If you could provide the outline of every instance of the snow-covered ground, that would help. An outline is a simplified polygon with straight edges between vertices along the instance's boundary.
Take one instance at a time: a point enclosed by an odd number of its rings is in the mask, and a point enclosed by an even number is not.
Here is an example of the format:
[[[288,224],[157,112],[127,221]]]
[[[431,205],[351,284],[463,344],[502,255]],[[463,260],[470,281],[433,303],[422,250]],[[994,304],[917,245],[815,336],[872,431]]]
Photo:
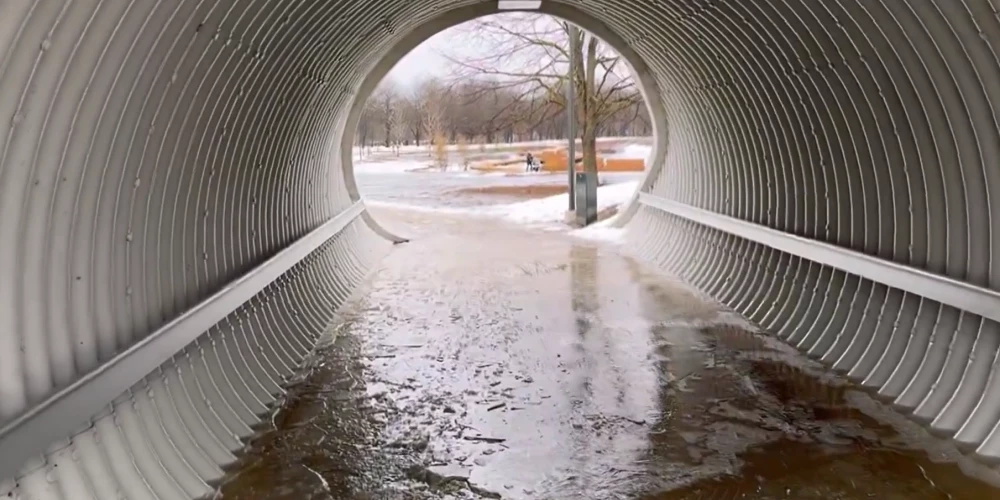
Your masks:
[[[622,150],[612,154],[605,155],[605,158],[636,159],[641,159],[647,161],[652,151],[652,146],[644,144],[629,144],[622,149]]]
[[[471,168],[455,163],[448,164],[446,168],[442,169],[436,166],[434,161],[428,158],[422,159],[401,157],[396,159],[367,161],[355,159],[353,164],[355,173],[372,174],[392,174],[412,172],[429,172],[440,173],[444,172],[451,173],[461,172],[480,173]]]
[[[568,199],[566,194],[530,200],[519,200],[517,195],[477,195],[475,190],[492,186],[530,187],[541,185],[565,185],[565,174],[509,172],[482,173],[453,164],[444,170],[433,168],[433,159],[412,153],[428,149],[412,147],[400,149],[400,156],[382,154],[383,161],[354,161],[354,168],[359,187],[367,203],[372,206],[401,209],[421,212],[493,218],[548,231],[565,231],[574,236],[591,240],[620,241],[624,231],[613,227],[614,217],[583,229],[573,230],[569,224]],[[609,183],[598,188],[598,211],[625,204],[630,200],[643,174],[630,172],[607,172],[601,174],[601,181]],[[605,156],[609,158],[636,158],[647,159],[651,151],[651,146],[638,142],[626,143],[619,150]],[[490,145],[491,148],[563,144],[563,140],[530,143]],[[451,154],[449,159],[453,162],[459,161],[459,155]],[[628,141],[628,138],[611,138],[617,141]]]
[[[529,225],[551,226],[556,222],[555,228],[564,228],[569,199],[567,193],[554,196],[531,200],[500,207],[496,207],[509,221]],[[637,188],[639,182],[623,182],[599,187],[597,191],[597,208],[599,212],[610,207],[616,206],[628,201]]]
[[[471,152],[483,150],[489,151],[499,149],[560,146],[566,143],[566,139],[557,139],[555,140],[531,141],[508,143],[480,144],[468,144],[464,146]],[[431,144],[424,144],[420,146],[410,145],[402,145],[397,147],[373,146],[364,148],[366,154],[370,153],[384,153],[393,152],[408,153],[431,152]],[[649,137],[600,137],[596,139],[598,144],[611,141],[648,141]],[[449,151],[457,151],[458,146],[450,143],[445,149]],[[356,158],[361,149],[360,145],[353,148]]]
[[[403,173],[423,169],[429,165],[428,161],[401,159],[400,160],[373,162],[363,162],[355,161],[354,168],[356,173],[385,174]]]
[[[578,237],[583,239],[613,243],[623,243],[626,229],[613,226],[617,223],[618,214],[609,218],[586,227],[574,230],[569,233],[573,236]],[[618,206],[622,208],[627,201]]]
[[[510,222],[548,231],[567,231],[571,228],[567,223],[568,198],[566,194],[507,204],[463,207],[414,205],[406,203],[383,201],[365,200],[370,206],[433,213],[502,219]],[[637,188],[639,181],[629,181],[598,187],[598,211],[617,206],[621,206],[629,201]],[[589,227],[569,232],[573,235],[586,239],[606,241],[618,241],[623,235],[622,230],[613,227],[614,216]]]
[[[473,173],[479,175],[511,175],[528,176],[551,175],[551,172],[523,172],[520,164],[510,171],[485,172],[453,163],[442,169],[435,167],[433,161],[426,159],[401,158],[383,161],[360,161],[356,159],[353,166],[356,173],[365,174],[393,174],[413,172],[447,172],[451,173],[462,172]],[[646,160],[652,148],[641,145],[630,145],[621,152],[609,155],[605,158],[640,159]]]

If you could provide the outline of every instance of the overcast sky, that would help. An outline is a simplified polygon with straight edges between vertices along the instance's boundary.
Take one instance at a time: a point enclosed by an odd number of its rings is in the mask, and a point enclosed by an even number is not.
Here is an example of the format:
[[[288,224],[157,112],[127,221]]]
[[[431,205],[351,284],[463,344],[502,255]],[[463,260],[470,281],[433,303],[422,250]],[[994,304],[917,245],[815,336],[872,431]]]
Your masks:
[[[450,52],[449,44],[453,44],[460,34],[454,28],[442,32],[430,38],[407,55],[391,70],[387,77],[397,81],[400,85],[409,86],[421,81],[431,76],[443,76],[449,72],[449,62],[439,53],[444,52]]]
[[[451,64],[442,54],[448,54],[454,57],[463,58],[475,58],[484,56],[486,51],[493,47],[489,42],[483,42],[481,38],[468,31],[475,30],[477,25],[475,21],[471,21],[453,27],[434,35],[404,57],[385,78],[394,80],[402,86],[412,86],[432,76],[443,77],[450,76]],[[489,16],[495,20],[503,18],[504,14],[500,14],[495,17]]]
[[[451,77],[452,63],[442,54],[446,54],[460,58],[476,58],[486,56],[488,52],[496,50],[495,42],[489,42],[490,38],[482,38],[481,32],[473,33],[469,30],[478,30],[477,24],[473,21],[440,32],[427,40],[401,59],[386,77],[401,86],[411,88],[430,77]],[[551,30],[552,26],[544,24],[556,22],[547,16],[528,23],[540,23],[531,25],[533,29]],[[537,50],[526,56],[534,63],[539,60]],[[525,16],[511,18],[511,22],[516,23]],[[514,14],[505,14],[509,16],[519,16]]]

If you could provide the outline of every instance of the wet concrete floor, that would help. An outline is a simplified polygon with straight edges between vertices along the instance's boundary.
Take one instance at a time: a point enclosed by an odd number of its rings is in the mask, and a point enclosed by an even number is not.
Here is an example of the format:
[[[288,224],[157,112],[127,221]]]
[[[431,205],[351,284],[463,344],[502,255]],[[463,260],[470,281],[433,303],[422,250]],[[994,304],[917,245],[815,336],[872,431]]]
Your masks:
[[[858,390],[718,308],[683,286],[610,248],[552,233],[539,233],[451,216],[383,211],[377,215],[415,240],[397,247],[332,325],[336,340],[318,350],[310,370],[290,388],[288,395],[219,490],[224,499],[446,499],[459,498],[562,499],[820,499],[1000,499],[1000,491],[972,477],[991,477],[992,470],[960,457],[947,443],[935,439]]]

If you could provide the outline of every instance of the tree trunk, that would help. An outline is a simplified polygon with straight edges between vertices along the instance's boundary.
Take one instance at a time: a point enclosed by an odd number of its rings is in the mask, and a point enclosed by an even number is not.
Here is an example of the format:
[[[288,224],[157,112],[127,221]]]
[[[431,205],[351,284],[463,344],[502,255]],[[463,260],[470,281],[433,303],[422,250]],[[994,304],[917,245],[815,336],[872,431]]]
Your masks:
[[[596,128],[591,125],[585,124],[582,133],[582,150],[584,171],[589,175],[596,175],[597,171],[596,150]]]
[[[596,140],[598,121],[596,105],[595,78],[597,59],[597,46],[599,42],[595,37],[591,36],[587,45],[586,63],[583,69],[584,77],[582,103],[582,121],[581,134],[584,171],[589,175],[596,175],[597,171],[596,148]]]

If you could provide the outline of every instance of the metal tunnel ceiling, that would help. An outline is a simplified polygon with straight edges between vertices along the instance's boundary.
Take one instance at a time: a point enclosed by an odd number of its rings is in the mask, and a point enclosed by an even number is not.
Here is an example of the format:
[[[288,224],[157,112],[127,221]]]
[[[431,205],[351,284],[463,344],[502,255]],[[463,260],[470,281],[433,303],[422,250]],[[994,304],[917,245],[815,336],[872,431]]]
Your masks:
[[[345,146],[350,144],[359,103],[397,58],[440,29],[498,10],[495,0],[10,0],[0,5],[0,450],[0,494],[24,498],[186,499],[209,495],[242,443],[331,320],[334,311],[390,246],[359,200]],[[629,58],[643,83],[659,140],[647,178],[629,211],[629,233],[639,251],[808,353],[884,396],[905,412],[985,458],[1000,458],[1000,328],[1000,151],[996,107],[1000,101],[1000,24],[994,0],[544,0],[540,11],[560,15],[604,38]]]

